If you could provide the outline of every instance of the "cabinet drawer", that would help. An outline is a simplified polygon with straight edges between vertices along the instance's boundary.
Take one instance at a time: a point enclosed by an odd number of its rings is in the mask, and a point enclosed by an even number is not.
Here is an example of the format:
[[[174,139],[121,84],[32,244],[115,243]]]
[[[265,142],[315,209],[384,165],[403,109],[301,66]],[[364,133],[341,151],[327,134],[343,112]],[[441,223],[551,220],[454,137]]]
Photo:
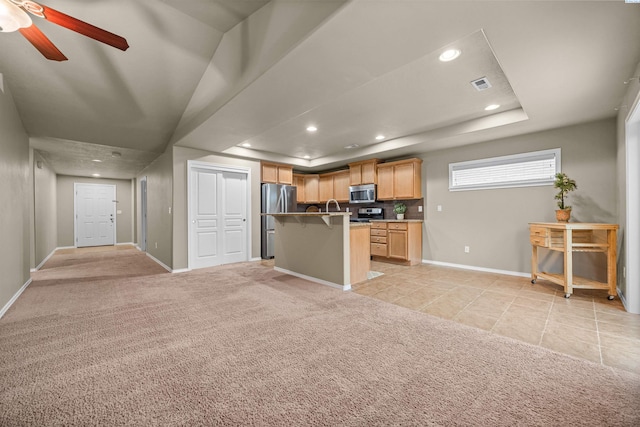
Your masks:
[[[547,238],[543,236],[539,236],[532,234],[530,236],[530,241],[533,246],[548,247],[548,240]]]
[[[387,246],[386,244],[376,243],[371,243],[371,255],[383,256],[386,257],[387,255]]]
[[[393,222],[388,224],[388,229],[391,230],[407,230],[407,223],[401,223]]]
[[[374,229],[382,229],[386,230],[387,228],[387,223],[385,222],[371,222],[371,228]]]
[[[385,229],[371,229],[370,234],[372,237],[375,236],[379,236],[386,237],[387,233],[387,230]]]
[[[375,235],[371,235],[370,239],[371,243],[381,243],[385,244],[387,243],[387,239],[386,234],[383,236]]]

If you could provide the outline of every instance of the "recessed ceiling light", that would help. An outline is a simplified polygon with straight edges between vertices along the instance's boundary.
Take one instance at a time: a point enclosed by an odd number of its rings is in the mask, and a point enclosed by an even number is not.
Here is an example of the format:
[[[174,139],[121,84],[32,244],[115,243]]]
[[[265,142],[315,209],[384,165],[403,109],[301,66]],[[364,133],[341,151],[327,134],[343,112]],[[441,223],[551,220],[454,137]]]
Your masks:
[[[318,130],[317,127],[310,125],[312,126],[309,126],[305,129],[309,132],[316,132]]]
[[[251,147],[251,144],[247,142],[243,143],[242,142],[241,146],[247,148]]]
[[[498,104],[492,104],[485,107],[486,112],[487,111],[489,111],[494,110],[499,108],[501,106]]]
[[[116,157],[117,158],[121,157],[121,153],[116,151],[112,152],[112,157]]]
[[[351,149],[359,147],[359,144],[352,144],[347,146],[343,147],[346,149]]]
[[[102,162],[102,160],[98,159],[94,159],[91,161],[99,163],[100,162]]]
[[[310,155],[304,155],[303,158],[306,159],[310,159]]]
[[[385,139],[385,136],[383,135],[378,135],[374,138],[379,141]]]
[[[101,175],[97,173],[92,174],[93,177],[100,177]]]
[[[439,56],[439,60],[443,62],[448,62],[453,60],[460,56],[461,52],[459,49],[449,49],[445,51]]]

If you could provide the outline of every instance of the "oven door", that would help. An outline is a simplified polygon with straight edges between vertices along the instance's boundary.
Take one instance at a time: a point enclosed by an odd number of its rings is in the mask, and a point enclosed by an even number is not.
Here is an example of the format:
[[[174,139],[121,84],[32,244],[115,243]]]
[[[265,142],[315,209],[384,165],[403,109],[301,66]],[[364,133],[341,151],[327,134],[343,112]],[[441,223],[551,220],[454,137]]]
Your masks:
[[[375,202],[376,194],[375,183],[370,185],[352,186],[349,187],[350,191],[350,203],[370,203]]]

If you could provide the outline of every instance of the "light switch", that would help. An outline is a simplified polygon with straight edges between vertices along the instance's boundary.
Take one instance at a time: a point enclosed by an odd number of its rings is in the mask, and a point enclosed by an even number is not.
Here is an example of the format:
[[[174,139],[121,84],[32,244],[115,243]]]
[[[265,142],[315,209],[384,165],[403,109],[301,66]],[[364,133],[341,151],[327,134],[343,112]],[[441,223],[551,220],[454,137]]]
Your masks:
[[[122,214],[122,210],[117,210],[117,214],[119,215]]]
[[[442,205],[437,205],[437,211],[440,211],[438,212],[442,211]]]

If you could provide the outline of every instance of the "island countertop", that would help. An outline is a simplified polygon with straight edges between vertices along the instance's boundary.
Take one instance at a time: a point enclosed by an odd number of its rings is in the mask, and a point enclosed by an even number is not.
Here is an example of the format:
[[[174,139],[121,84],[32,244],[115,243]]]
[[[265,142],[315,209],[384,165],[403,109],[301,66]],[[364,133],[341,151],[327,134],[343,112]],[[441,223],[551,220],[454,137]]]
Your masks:
[[[295,216],[308,217],[336,216],[349,216],[353,214],[350,212],[289,212],[285,213],[261,213],[261,215],[266,216],[266,215],[287,217],[287,216],[291,217]]]

